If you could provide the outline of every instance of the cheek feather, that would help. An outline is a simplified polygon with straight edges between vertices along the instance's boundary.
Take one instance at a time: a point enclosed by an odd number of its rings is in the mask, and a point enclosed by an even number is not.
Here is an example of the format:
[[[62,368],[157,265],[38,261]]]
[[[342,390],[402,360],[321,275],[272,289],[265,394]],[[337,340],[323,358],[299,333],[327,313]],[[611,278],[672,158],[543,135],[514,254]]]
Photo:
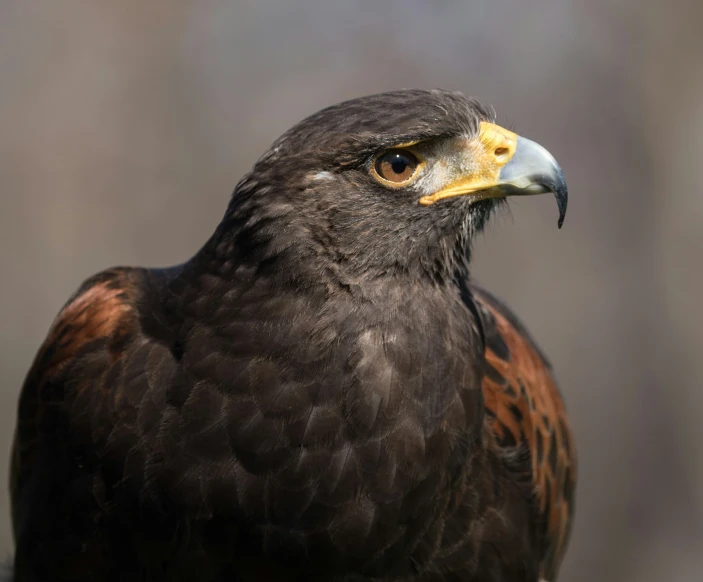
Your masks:
[[[312,180],[317,181],[330,181],[334,180],[334,178],[332,174],[328,171],[322,171],[315,174],[312,178]]]

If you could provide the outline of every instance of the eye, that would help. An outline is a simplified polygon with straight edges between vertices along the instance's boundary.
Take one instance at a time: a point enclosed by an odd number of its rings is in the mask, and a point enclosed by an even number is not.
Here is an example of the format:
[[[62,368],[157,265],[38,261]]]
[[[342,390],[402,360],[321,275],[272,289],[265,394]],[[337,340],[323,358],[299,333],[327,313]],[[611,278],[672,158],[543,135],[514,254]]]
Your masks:
[[[399,185],[409,182],[416,173],[420,163],[416,156],[408,150],[398,149],[393,149],[382,154],[375,160],[374,167],[374,173],[383,181],[390,182],[395,185]]]

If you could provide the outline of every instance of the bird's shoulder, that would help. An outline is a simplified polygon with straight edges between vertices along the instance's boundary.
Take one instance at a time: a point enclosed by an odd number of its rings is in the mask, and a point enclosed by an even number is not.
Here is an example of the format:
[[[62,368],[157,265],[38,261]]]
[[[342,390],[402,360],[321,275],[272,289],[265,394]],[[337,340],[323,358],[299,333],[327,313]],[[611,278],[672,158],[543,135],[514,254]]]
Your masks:
[[[550,364],[525,327],[505,304],[480,287],[474,286],[472,290],[483,326],[485,338],[485,362],[483,388],[487,423],[499,448],[507,458],[524,459],[517,464],[527,473],[527,484],[535,496],[535,504],[544,529],[544,553],[542,563],[542,575],[548,579],[554,578],[568,540],[574,507],[574,490],[576,474],[576,453],[565,407]]]
[[[128,424],[119,416],[117,402],[129,400],[134,394],[130,389],[128,358],[144,340],[140,332],[139,305],[142,301],[148,270],[123,267],[105,270],[87,279],[69,299],[58,313],[37,353],[26,377],[19,397],[17,423],[12,451],[10,484],[14,533],[18,549],[16,566],[20,572],[29,566],[23,563],[27,546],[42,538],[59,539],[63,542],[40,557],[47,564],[55,564],[61,555],[80,554],[83,546],[85,557],[92,553],[87,543],[96,511],[95,503],[105,498],[104,482],[100,476],[104,460],[95,453],[109,450],[111,442],[127,442],[122,436]],[[62,520],[59,516],[70,513],[75,520]],[[91,562],[87,557],[81,563]],[[80,577],[77,570],[72,575]]]
[[[49,419],[69,400],[95,385],[101,376],[121,358],[125,344],[131,341],[137,320],[134,304],[138,289],[138,271],[130,268],[114,268],[99,273],[86,280],[64,305],[52,324],[27,374],[19,399],[18,421],[13,454],[13,490],[20,485],[38,437],[50,426],[56,428]]]
[[[68,362],[82,354],[87,347],[98,347],[93,342],[103,340],[102,348],[108,343],[124,336],[134,322],[134,301],[138,291],[137,274],[139,270],[119,267],[100,272],[83,282],[77,291],[72,295],[59,312],[51,326],[30,372],[30,377],[34,377],[32,372],[41,372],[52,377],[59,373]]]

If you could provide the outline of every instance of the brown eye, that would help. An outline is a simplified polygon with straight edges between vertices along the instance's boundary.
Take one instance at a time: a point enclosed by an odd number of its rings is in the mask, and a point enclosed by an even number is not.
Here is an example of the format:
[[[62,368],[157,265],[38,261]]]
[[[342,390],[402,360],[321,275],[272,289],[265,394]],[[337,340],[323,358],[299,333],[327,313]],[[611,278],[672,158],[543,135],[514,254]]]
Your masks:
[[[384,180],[396,184],[401,184],[410,180],[416,172],[419,165],[419,162],[416,156],[407,150],[398,149],[391,150],[383,154],[376,159],[374,169],[377,175]]]

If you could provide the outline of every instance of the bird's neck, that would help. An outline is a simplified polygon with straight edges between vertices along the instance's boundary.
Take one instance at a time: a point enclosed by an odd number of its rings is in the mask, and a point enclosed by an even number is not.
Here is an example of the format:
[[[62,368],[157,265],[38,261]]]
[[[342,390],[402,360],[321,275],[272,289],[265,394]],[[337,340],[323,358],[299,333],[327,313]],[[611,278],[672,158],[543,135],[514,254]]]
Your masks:
[[[372,301],[395,286],[443,288],[451,292],[456,292],[457,281],[469,279],[470,237],[467,229],[459,229],[460,237],[455,233],[444,236],[433,234],[434,238],[413,237],[405,249],[382,247],[391,236],[355,236],[335,231],[335,240],[329,239],[330,234],[301,223],[298,215],[277,214],[257,196],[248,197],[246,192],[236,192],[221,223],[194,260],[200,270],[207,270],[222,278],[240,278],[246,272],[256,273],[258,277],[268,276],[275,287],[288,286],[295,290],[319,287],[338,287]]]

